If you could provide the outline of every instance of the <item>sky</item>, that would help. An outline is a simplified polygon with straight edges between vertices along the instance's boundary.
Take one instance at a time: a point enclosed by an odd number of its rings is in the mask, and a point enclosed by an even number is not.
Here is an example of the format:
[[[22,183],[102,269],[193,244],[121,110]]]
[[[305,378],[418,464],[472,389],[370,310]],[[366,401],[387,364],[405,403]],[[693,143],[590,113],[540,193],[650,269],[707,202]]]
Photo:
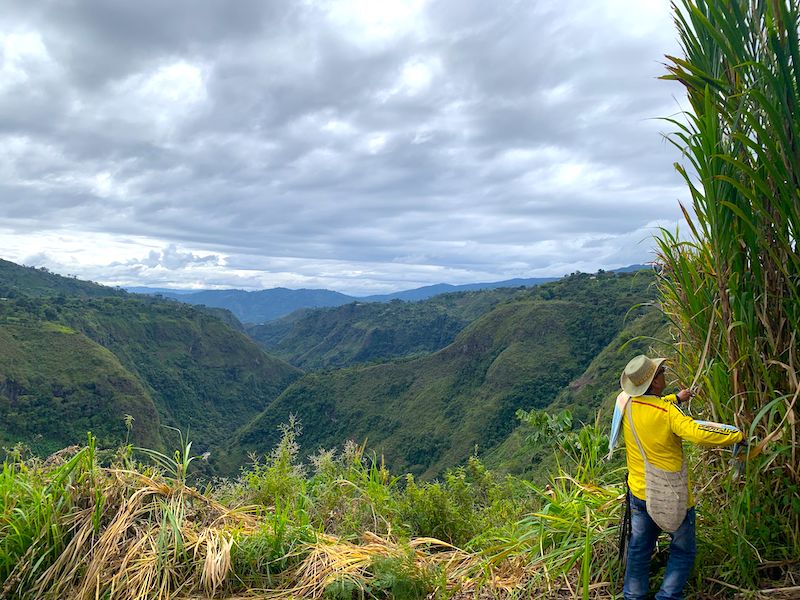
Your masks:
[[[673,128],[661,118],[676,115],[685,103],[678,84],[662,80],[664,55],[679,53],[668,0],[499,0],[296,0],[292,2],[257,0],[10,0],[0,14],[0,258],[112,285],[184,288],[326,288],[357,295],[389,292],[438,283],[463,284],[611,269],[654,260],[652,237],[660,227],[676,228],[686,189],[673,167],[679,153],[663,137]]]

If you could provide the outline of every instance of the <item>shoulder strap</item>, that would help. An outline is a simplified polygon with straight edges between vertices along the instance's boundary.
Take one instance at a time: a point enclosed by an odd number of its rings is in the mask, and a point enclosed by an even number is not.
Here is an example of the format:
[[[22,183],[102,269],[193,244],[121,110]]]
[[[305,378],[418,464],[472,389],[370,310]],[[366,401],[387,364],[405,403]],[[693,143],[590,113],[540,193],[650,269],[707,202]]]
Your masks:
[[[645,465],[647,465],[648,461],[635,428],[632,416],[632,412],[631,407],[632,398],[629,398],[626,404],[626,412],[628,419],[629,424],[635,440],[638,447],[643,458]]]

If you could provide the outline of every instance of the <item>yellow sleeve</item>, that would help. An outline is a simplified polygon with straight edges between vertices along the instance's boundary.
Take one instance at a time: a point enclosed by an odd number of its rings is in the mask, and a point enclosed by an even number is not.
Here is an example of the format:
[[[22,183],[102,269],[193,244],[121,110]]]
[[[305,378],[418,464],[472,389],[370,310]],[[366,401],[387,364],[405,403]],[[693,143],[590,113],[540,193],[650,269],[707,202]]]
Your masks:
[[[678,402],[677,395],[675,394],[671,394],[661,397],[662,400],[673,404],[677,404]]]
[[[737,429],[730,429],[726,427],[717,426],[713,423],[703,422],[698,422],[686,415],[674,404],[669,404],[668,408],[671,430],[678,436],[684,440],[706,446],[729,446],[743,439],[742,432]]]

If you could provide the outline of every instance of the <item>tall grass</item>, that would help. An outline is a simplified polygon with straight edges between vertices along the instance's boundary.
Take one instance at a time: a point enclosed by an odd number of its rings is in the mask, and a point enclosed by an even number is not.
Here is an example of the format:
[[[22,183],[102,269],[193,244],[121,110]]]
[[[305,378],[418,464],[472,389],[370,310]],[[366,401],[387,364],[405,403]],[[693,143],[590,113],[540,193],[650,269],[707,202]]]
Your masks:
[[[688,185],[692,205],[683,209],[690,233],[689,240],[663,230],[658,241],[661,272],[659,283],[664,312],[672,319],[679,359],[674,366],[680,379],[699,383],[701,408],[715,419],[736,423],[752,441],[745,478],[708,486],[706,498],[716,509],[705,514],[707,519],[727,526],[708,529],[721,551],[708,559],[717,562],[720,576],[736,573],[738,579],[755,584],[760,568],[800,556],[800,517],[797,414],[800,391],[798,349],[800,342],[800,67],[800,3],[796,0],[683,0],[673,8],[684,57],[668,57],[667,77],[685,86],[691,110],[670,122],[677,128],[671,139],[682,151],[686,164],[675,165]],[[705,456],[719,468],[720,453]]]
[[[325,452],[314,458],[311,475],[302,474],[297,456],[296,428],[287,427],[276,449],[233,482],[219,482],[201,493],[189,485],[190,447],[185,439],[173,463],[149,452],[140,453],[154,461],[153,466],[133,462],[129,453],[117,453],[120,463],[102,467],[97,464],[93,438],[85,449],[74,448],[62,461],[23,460],[18,456],[7,459],[0,474],[0,565],[3,597],[22,600],[37,598],[96,598],[132,600],[148,598],[225,597],[253,593],[264,598],[310,597],[315,598],[448,598],[457,592],[476,593],[482,588],[497,594],[562,594],[570,591],[583,597],[607,596],[613,579],[614,542],[621,490],[604,488],[563,474],[542,487],[510,477],[493,475],[475,457],[437,482],[421,482],[391,476],[375,457],[366,456],[363,447],[349,444],[340,452]]]

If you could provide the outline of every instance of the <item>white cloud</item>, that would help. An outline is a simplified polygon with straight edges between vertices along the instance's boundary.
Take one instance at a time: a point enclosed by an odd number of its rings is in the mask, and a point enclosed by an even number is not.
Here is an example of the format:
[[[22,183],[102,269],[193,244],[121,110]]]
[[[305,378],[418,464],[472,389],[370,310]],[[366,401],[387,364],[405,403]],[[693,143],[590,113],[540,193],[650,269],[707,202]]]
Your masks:
[[[656,80],[663,54],[677,52],[667,2],[486,2],[479,0],[376,2],[365,0],[291,3],[229,2],[116,3],[87,0],[38,11],[11,4],[0,20],[0,178],[0,256],[16,261],[37,257],[49,268],[111,283],[193,287],[326,287],[352,292],[376,292],[441,282],[462,283],[606,268],[648,259],[653,223],[675,223],[680,217],[676,201],[686,194],[671,165],[678,155],[658,135],[670,126],[649,119],[676,111],[677,84]]]
[[[394,0],[390,2],[377,2],[373,0],[334,0],[321,3],[327,12],[328,17],[339,34],[344,36],[352,43],[363,46],[384,45],[401,36],[418,31],[422,25],[426,0]]]
[[[52,62],[41,36],[38,32],[28,32],[12,31],[4,34],[0,32],[0,85],[0,93],[6,92],[10,89],[30,82],[34,73],[51,67]]]
[[[134,74],[112,86],[112,94],[104,104],[105,118],[109,120],[124,120],[136,126],[150,129],[154,135],[169,136],[199,109],[207,99],[203,70],[199,66],[180,60],[158,66],[153,71]]]

